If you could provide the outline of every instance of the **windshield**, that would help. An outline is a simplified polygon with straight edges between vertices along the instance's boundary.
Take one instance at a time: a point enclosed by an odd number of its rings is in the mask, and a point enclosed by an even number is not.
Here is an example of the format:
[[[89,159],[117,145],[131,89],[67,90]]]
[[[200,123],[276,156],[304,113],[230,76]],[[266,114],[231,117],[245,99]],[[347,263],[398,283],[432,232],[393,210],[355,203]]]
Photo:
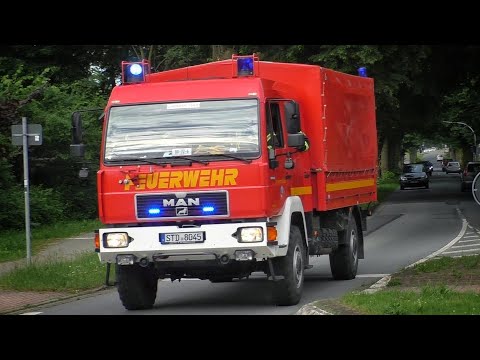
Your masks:
[[[423,164],[412,164],[408,165],[405,165],[403,169],[403,173],[419,173],[424,171],[424,169]]]
[[[179,156],[221,155],[225,154],[248,157],[259,157],[259,134],[258,103],[256,99],[244,99],[240,100],[225,100],[211,101],[151,104],[112,107],[109,114],[105,151],[105,161],[138,158],[165,158]],[[230,160],[233,158],[219,156],[220,160]]]

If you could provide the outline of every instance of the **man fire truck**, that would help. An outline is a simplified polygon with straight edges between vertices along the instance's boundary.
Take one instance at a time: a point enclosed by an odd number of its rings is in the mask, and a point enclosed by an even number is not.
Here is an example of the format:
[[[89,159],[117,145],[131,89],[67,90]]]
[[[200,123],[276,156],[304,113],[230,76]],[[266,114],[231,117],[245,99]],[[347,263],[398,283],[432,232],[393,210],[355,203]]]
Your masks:
[[[102,263],[115,264],[117,289],[124,307],[130,310],[151,308],[156,300],[158,279],[200,278],[216,283],[248,278],[254,272],[264,272],[274,285],[273,296],[277,305],[295,305],[301,300],[306,268],[311,269],[310,256],[329,254],[331,271],[334,279],[345,280],[356,278],[358,260],[364,257],[365,210],[360,207],[377,199],[376,181],[377,141],[373,79],[362,73],[356,76],[313,65],[259,61],[257,56],[234,56],[230,59],[151,74],[148,61],[122,63],[122,84],[113,89],[104,112],[100,167],[97,176],[99,218],[106,225],[97,232],[96,250]],[[84,153],[80,112],[73,113],[73,135],[72,154],[80,156]]]

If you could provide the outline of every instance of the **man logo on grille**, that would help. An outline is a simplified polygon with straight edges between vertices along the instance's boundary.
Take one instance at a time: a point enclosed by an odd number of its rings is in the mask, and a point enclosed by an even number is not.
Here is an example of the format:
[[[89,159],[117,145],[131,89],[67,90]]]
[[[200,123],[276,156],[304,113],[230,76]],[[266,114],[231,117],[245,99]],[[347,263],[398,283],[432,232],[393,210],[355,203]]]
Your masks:
[[[177,207],[176,210],[176,216],[187,216],[188,214],[188,208],[186,207]]]

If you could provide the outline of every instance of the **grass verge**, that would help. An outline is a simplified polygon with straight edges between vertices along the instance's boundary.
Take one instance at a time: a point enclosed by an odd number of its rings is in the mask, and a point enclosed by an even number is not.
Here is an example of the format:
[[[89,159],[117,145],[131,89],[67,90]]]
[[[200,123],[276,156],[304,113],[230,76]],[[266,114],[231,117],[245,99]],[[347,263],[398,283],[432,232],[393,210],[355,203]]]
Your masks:
[[[73,260],[67,261],[62,261],[35,263],[27,267],[18,268],[8,273],[0,278],[0,289],[6,290],[27,291],[42,291],[77,292],[100,287],[105,284],[106,265],[100,262],[96,253],[84,253]],[[112,269],[111,279],[114,279],[114,270]]]
[[[100,221],[96,220],[82,220],[76,221],[60,222],[55,224],[42,226],[32,229],[31,234],[32,256],[40,251],[46,246],[60,239],[77,235],[81,233],[88,232],[98,229],[101,225]],[[0,262],[17,260],[26,257],[26,239],[25,230],[19,231],[9,230],[0,232]]]
[[[450,315],[461,314],[465,315],[480,314],[480,255],[455,258],[444,257],[427,261],[393,275],[386,289],[370,294],[354,292],[347,294],[341,298],[340,303],[365,314],[394,315]]]

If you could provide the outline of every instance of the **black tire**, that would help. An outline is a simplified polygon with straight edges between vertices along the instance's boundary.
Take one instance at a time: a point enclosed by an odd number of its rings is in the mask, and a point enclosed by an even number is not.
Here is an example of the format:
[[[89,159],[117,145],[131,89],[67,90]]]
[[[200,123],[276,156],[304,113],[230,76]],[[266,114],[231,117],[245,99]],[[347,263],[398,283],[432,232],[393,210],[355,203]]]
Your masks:
[[[462,182],[461,187],[461,192],[465,192],[466,190],[466,188],[464,184]]]
[[[233,277],[227,276],[217,276],[209,279],[211,283],[216,283],[231,282],[233,281]]]
[[[339,245],[338,249],[329,255],[330,259],[330,266],[333,277],[336,280],[348,280],[353,279],[356,277],[358,265],[358,228],[355,220],[352,214],[350,214],[348,224],[346,230],[339,232]]]
[[[403,190],[406,188],[404,186],[400,186],[400,189]]]
[[[155,274],[154,268],[150,266],[143,268],[137,264],[133,265],[116,265],[116,269],[117,289],[123,306],[128,310],[135,310],[148,309],[152,308],[156,297],[158,282],[158,278]]]
[[[429,184],[428,182],[425,186],[426,189],[429,189]]]
[[[275,275],[285,276],[283,277],[285,278],[273,284],[275,288],[274,293],[275,301],[277,305],[284,306],[296,305],[300,300],[302,295],[304,282],[304,272],[306,256],[305,255],[305,247],[299,228],[296,226],[292,225],[290,229],[288,250],[286,256],[273,259],[274,263]]]

